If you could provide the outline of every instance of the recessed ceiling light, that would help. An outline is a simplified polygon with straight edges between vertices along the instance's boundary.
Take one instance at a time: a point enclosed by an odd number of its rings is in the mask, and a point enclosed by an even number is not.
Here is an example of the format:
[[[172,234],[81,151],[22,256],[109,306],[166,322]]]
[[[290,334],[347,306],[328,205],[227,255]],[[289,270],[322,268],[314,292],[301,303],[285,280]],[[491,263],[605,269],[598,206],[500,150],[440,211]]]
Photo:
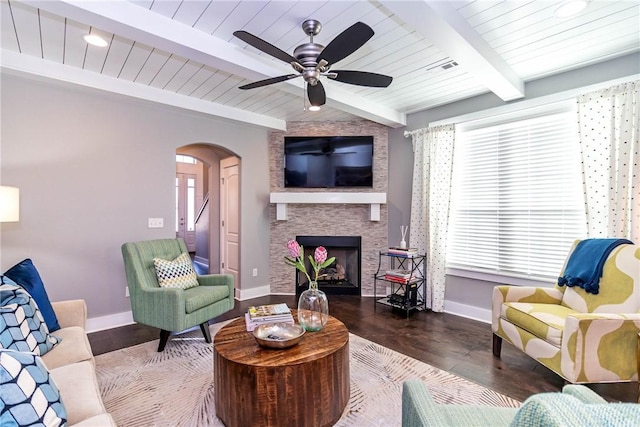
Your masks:
[[[84,40],[88,43],[92,45],[100,47],[104,47],[108,46],[108,42],[106,40],[99,36],[94,34],[88,34],[84,36]]]
[[[308,108],[309,111],[320,111],[321,107],[319,106],[313,106],[313,105]]]
[[[559,18],[564,18],[573,16],[585,9],[588,4],[588,0],[569,0],[561,5],[554,13],[555,16]]]

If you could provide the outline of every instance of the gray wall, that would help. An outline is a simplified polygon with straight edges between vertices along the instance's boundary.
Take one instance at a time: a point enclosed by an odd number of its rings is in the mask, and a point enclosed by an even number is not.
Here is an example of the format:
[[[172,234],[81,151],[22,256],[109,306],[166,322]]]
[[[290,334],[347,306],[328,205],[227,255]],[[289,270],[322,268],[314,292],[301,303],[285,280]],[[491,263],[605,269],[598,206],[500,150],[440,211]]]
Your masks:
[[[500,106],[507,104],[492,93],[488,93],[465,100],[412,114],[407,117],[407,128],[391,129],[389,133],[389,217],[388,221],[390,244],[400,240],[400,225],[409,225],[413,160],[411,138],[405,138],[403,134],[405,130],[414,130],[426,127],[432,122]],[[640,52],[601,63],[526,83],[525,87],[526,99],[509,102],[512,104],[539,97],[603,82],[640,73]],[[477,318],[486,314],[477,310],[490,310],[492,288],[496,283],[449,276],[446,283],[446,306],[457,311],[461,308],[458,303],[468,307],[467,315]]]
[[[21,222],[1,224],[0,267],[3,271],[25,258],[32,258],[42,276],[51,300],[82,298],[87,301],[90,318],[129,311],[130,306],[125,294],[126,281],[120,247],[123,242],[157,238],[175,237],[174,229],[176,148],[195,143],[213,144],[226,148],[241,158],[241,205],[244,212],[241,227],[242,259],[252,259],[251,266],[264,273],[256,278],[242,270],[242,289],[268,285],[269,222],[268,217],[269,182],[267,130],[133,99],[60,83],[31,79],[3,73],[1,84],[2,113],[0,175],[2,184],[17,186],[21,192]],[[161,229],[148,229],[148,217],[163,217],[165,226]]]

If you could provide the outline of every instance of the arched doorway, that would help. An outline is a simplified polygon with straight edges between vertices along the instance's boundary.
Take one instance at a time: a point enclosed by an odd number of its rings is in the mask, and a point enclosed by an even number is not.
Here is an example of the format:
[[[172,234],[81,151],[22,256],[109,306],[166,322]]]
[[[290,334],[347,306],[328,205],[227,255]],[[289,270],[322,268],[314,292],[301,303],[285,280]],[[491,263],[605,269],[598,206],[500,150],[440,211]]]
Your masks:
[[[226,149],[215,145],[203,143],[197,143],[180,147],[176,150],[176,154],[190,156],[202,162],[202,177],[196,177],[196,182],[201,182],[201,202],[196,205],[194,221],[194,260],[197,269],[203,272],[233,274],[236,289],[240,289],[240,235],[239,177],[240,159],[235,154]],[[228,165],[235,165],[235,173]],[[178,167],[176,170],[178,178]]]

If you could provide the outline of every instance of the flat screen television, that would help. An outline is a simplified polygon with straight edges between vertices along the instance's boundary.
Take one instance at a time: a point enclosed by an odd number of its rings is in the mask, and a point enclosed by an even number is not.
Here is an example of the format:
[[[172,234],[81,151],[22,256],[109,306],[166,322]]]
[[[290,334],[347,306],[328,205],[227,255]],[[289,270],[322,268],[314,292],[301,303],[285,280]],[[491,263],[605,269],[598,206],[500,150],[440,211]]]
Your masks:
[[[288,188],[325,188],[348,187],[373,187],[373,136],[323,136],[301,137],[284,137],[284,186]]]

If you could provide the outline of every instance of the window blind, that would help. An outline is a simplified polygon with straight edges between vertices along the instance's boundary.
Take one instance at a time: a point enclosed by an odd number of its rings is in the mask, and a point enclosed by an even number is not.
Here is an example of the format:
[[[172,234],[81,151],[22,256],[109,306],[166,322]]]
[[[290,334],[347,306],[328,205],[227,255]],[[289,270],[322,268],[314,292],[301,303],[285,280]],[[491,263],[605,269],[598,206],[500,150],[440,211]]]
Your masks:
[[[472,129],[461,126],[456,131],[456,144],[452,188],[452,211],[447,256],[447,267],[508,276],[522,277],[546,281],[557,278],[573,240],[586,237],[586,227],[575,113],[563,112]]]

